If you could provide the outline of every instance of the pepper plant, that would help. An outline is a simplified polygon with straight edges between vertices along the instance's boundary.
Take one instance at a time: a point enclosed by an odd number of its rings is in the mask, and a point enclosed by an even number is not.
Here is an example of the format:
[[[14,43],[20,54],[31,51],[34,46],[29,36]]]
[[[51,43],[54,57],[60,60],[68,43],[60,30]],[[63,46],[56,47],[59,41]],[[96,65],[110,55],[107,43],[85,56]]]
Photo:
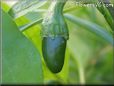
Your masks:
[[[113,38],[114,28],[114,4],[113,0],[93,0],[95,1],[89,0],[49,0],[17,0],[13,1],[7,0],[2,0],[1,2],[1,8],[0,8],[2,16],[1,17],[2,22],[1,31],[2,46],[1,47],[2,51],[1,53],[2,57],[1,61],[2,69],[2,76],[1,80],[3,84],[23,84],[21,83],[28,84],[88,84],[92,83],[93,84],[97,83],[104,84],[104,83],[113,84],[113,76],[114,72],[113,67],[114,66],[113,61],[113,46],[114,46],[113,42],[114,36]],[[96,5],[100,4],[100,6]]]

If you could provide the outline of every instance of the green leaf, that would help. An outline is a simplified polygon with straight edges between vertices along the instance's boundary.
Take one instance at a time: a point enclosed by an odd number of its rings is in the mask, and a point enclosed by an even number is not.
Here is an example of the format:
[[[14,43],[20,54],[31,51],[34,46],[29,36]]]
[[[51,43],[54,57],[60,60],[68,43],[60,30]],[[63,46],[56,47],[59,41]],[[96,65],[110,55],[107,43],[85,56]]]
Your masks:
[[[114,2],[113,2],[110,0],[98,0],[102,2],[103,2],[103,3],[108,5],[109,6],[105,6],[108,10],[114,21],[114,9],[113,5],[114,7]],[[103,7],[103,6],[102,5],[102,7]]]
[[[15,84],[27,83],[33,83],[31,84],[39,83],[43,83],[43,79],[42,68],[40,56],[39,52],[31,42],[31,41],[26,38],[18,29],[16,25],[12,20],[8,14],[2,11],[2,42],[2,83],[11,83]]]
[[[65,17],[72,22],[80,26],[85,28],[85,29],[90,31],[101,37],[107,41],[108,42],[112,44],[113,46],[113,38],[111,34],[110,35],[107,31],[106,32],[104,28],[94,23],[81,19],[75,16],[69,14],[65,14]]]
[[[19,1],[10,9],[8,13],[13,17],[16,18],[20,17],[26,14],[31,11],[35,10],[40,7],[44,5],[47,1],[45,0],[46,1],[42,0],[44,1],[38,0],[21,0]]]
[[[114,7],[107,7],[107,8],[109,11],[114,21]],[[114,3],[113,4],[114,6]]]
[[[97,8],[102,14],[111,28],[114,32],[114,8],[112,7],[107,7],[107,9],[104,5],[104,4],[103,2],[101,7],[97,7]],[[107,4],[108,4],[108,3],[107,2]]]

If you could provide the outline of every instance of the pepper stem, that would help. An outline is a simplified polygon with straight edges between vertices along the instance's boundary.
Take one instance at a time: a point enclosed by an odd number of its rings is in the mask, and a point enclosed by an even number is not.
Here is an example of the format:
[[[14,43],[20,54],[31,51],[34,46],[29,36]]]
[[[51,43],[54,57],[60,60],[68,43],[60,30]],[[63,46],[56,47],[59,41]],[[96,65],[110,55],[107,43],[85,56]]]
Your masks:
[[[63,8],[67,0],[59,1],[61,0],[54,0],[51,4],[51,6],[49,8],[48,12],[47,12],[45,17],[42,23],[43,28],[42,28],[41,32],[41,36],[44,37],[50,37],[54,38],[60,36],[66,38],[64,39],[68,39],[68,30],[67,25],[64,19],[63,12]]]
[[[63,9],[64,6],[67,0],[62,0],[64,1],[57,0],[55,5],[54,8],[54,13],[58,13],[56,12],[61,13],[62,13]]]

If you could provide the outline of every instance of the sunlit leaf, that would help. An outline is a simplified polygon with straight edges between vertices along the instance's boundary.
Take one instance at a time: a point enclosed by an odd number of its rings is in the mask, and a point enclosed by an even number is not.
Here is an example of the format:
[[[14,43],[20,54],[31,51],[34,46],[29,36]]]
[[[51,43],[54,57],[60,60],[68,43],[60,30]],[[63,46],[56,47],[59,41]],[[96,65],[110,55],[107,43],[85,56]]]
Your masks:
[[[1,4],[2,10],[5,10],[3,11],[8,12],[10,8],[5,2],[0,2]]]

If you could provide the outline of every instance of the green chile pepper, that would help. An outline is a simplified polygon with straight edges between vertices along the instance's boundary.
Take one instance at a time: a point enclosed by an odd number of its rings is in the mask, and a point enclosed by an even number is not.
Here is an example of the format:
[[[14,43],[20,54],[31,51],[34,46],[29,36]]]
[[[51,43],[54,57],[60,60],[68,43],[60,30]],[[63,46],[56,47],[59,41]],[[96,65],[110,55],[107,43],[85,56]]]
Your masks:
[[[64,17],[62,11],[62,10],[64,6],[65,2],[62,2],[58,0],[54,2],[53,1],[47,13],[47,14],[42,23],[41,35],[42,37],[42,51],[44,59],[46,63],[46,64],[51,71],[51,72],[56,73],[60,72],[62,69],[64,62],[65,53],[67,41],[69,36],[68,31],[67,25],[64,19]]]
[[[42,43],[43,41],[42,47],[43,45],[42,49],[44,58],[50,70],[54,73],[60,72],[60,70],[61,70],[64,63],[64,59],[66,46],[66,40],[62,37],[57,37],[53,39],[50,37],[44,37]]]

